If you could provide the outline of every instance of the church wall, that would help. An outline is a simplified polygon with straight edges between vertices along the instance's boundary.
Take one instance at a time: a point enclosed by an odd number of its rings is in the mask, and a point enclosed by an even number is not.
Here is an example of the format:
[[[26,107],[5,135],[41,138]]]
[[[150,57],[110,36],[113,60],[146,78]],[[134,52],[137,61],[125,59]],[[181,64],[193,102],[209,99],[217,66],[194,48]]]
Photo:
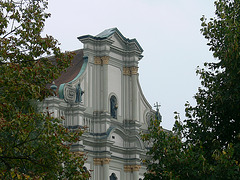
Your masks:
[[[124,102],[124,117],[122,118],[129,120],[130,118],[131,109],[130,102],[131,102],[130,95],[130,79],[129,81],[130,77],[125,75],[123,76],[124,80],[123,86],[124,92],[124,98],[123,96]]]
[[[81,136],[82,140],[78,143],[74,144],[73,151],[87,152],[88,159],[85,165],[87,169],[93,170],[91,180],[104,180],[114,173],[119,180],[138,180],[143,177],[143,173],[147,170],[143,167],[140,167],[142,157],[146,156],[143,143],[140,139],[139,132],[147,128],[146,117],[147,112],[152,111],[151,107],[147,102],[142,92],[138,79],[138,62],[141,58],[142,49],[133,45],[135,41],[123,38],[117,32],[107,39],[91,38],[84,38],[84,56],[88,56],[88,64],[84,73],[73,83],[74,87],[80,82],[82,90],[86,92],[82,95],[82,102],[69,104],[65,99],[60,99],[56,97],[51,97],[46,106],[50,106],[49,110],[54,111],[54,117],[65,116],[64,125],[69,126],[79,125],[88,127],[88,131]],[[118,108],[117,111],[118,114],[117,119],[111,118],[110,105],[110,98],[113,94],[117,99]]]
[[[95,92],[94,96],[93,111],[100,111],[101,109],[100,105],[101,101],[100,92],[101,94],[101,66],[94,66],[95,69],[94,74],[94,78],[95,80],[93,81],[94,85],[93,83],[93,88]]]
[[[122,81],[121,70],[119,68],[109,65],[108,68],[108,92],[110,96],[115,94],[118,101],[118,108],[117,113],[118,111],[118,116],[122,116],[122,91],[121,87]],[[109,108],[109,112],[110,110],[110,106],[109,106],[108,110]],[[109,98],[110,100],[110,97]]]
[[[121,147],[124,147],[124,142],[123,138],[119,135],[115,133],[112,134],[112,138],[114,141],[114,145]]]
[[[116,62],[116,60],[121,62],[121,64],[123,60],[123,56],[120,54],[114,52],[110,52],[109,55],[110,57],[114,57],[114,59],[112,59],[114,63],[115,60]]]
[[[92,79],[93,75],[93,65],[90,64],[89,71],[89,76],[88,81],[89,79],[88,83],[89,81],[88,88],[89,94],[88,95],[89,107],[92,107],[93,105],[92,101],[94,100],[92,100],[93,94],[93,87],[92,89],[93,77]]]
[[[126,49],[126,47],[122,42],[121,38],[117,35],[113,36],[112,36],[111,40],[113,40],[113,42],[114,42],[112,46],[114,46],[120,49]]]

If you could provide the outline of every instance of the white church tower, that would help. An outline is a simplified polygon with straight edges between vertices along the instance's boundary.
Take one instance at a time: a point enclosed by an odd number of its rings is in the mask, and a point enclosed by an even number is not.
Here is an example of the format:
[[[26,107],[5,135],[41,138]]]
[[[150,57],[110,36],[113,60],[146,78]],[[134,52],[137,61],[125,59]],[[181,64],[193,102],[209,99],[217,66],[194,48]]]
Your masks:
[[[88,158],[85,166],[92,171],[91,176],[91,180],[138,180],[143,179],[146,169],[140,160],[146,156],[146,149],[140,137],[140,132],[147,130],[150,117],[154,114],[154,112],[142,93],[138,77],[138,63],[141,59],[143,50],[136,39],[129,39],[123,36],[117,28],[112,28],[104,31],[96,36],[88,35],[77,37],[84,44],[84,48],[77,51],[72,63],[72,66],[55,81],[57,92],[57,96],[47,98],[44,102],[43,108],[48,107],[49,110],[53,112],[55,117],[65,116],[64,125],[72,129],[85,126],[88,127],[87,132],[83,134],[82,141],[72,146],[72,151],[81,153],[86,152]]]

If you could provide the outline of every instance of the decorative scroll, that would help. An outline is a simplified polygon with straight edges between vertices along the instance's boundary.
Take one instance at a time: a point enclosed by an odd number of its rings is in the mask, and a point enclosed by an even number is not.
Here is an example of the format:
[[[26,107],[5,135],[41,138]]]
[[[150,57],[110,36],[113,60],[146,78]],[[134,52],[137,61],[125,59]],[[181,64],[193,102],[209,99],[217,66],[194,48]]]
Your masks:
[[[64,100],[68,103],[72,104],[76,103],[80,103],[82,100],[82,96],[84,92],[81,88],[80,85],[80,83],[78,83],[76,87],[71,84],[66,84],[64,87]]]
[[[64,99],[67,103],[74,104],[76,99],[76,88],[70,84],[66,84],[64,87]]]

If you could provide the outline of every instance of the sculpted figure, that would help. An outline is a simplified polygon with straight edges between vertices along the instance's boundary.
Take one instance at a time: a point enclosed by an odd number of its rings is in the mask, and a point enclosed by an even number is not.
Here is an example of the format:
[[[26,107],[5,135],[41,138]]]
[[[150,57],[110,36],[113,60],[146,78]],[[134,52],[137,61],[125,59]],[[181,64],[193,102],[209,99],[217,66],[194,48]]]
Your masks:
[[[82,101],[82,96],[84,92],[81,88],[80,85],[80,83],[78,83],[78,85],[76,87],[76,101],[74,102],[79,103]]]
[[[117,104],[117,100],[115,96],[111,96],[110,100],[111,110],[111,116],[116,119],[117,119],[117,111],[118,105]]]

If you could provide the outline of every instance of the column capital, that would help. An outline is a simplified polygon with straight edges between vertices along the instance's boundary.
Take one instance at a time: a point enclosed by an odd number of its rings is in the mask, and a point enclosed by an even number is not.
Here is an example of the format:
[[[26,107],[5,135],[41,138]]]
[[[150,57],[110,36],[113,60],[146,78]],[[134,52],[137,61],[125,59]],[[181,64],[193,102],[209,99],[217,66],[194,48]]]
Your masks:
[[[130,67],[131,73],[131,75],[137,75],[138,73],[138,67],[134,66],[132,67]]]
[[[110,158],[102,158],[103,165],[104,164],[109,164],[111,160]]]
[[[124,171],[127,172],[140,171],[138,170],[142,167],[139,165],[125,165],[124,167]]]
[[[133,171],[140,171],[138,170],[142,167],[139,165],[133,165],[132,167]]]
[[[101,59],[102,59],[102,63],[103,65],[107,65],[109,62],[110,57],[108,56],[102,56]]]
[[[76,152],[71,152],[71,154],[72,154],[76,157],[77,156],[81,157],[85,156],[85,153],[82,151],[74,151]]]
[[[102,57],[96,56],[94,58],[94,64],[97,65],[101,65],[102,64],[101,59],[101,58]]]
[[[130,68],[128,67],[123,67],[123,75],[127,75],[130,76],[131,74]]]
[[[94,165],[100,165],[109,164],[111,160],[110,158],[95,158],[93,159],[94,161]]]
[[[108,65],[110,57],[108,56],[95,56],[94,59],[94,64],[97,65]]]
[[[130,75],[128,76],[133,75],[137,75],[138,73],[138,67],[134,66],[132,67],[123,67],[123,75]]]

